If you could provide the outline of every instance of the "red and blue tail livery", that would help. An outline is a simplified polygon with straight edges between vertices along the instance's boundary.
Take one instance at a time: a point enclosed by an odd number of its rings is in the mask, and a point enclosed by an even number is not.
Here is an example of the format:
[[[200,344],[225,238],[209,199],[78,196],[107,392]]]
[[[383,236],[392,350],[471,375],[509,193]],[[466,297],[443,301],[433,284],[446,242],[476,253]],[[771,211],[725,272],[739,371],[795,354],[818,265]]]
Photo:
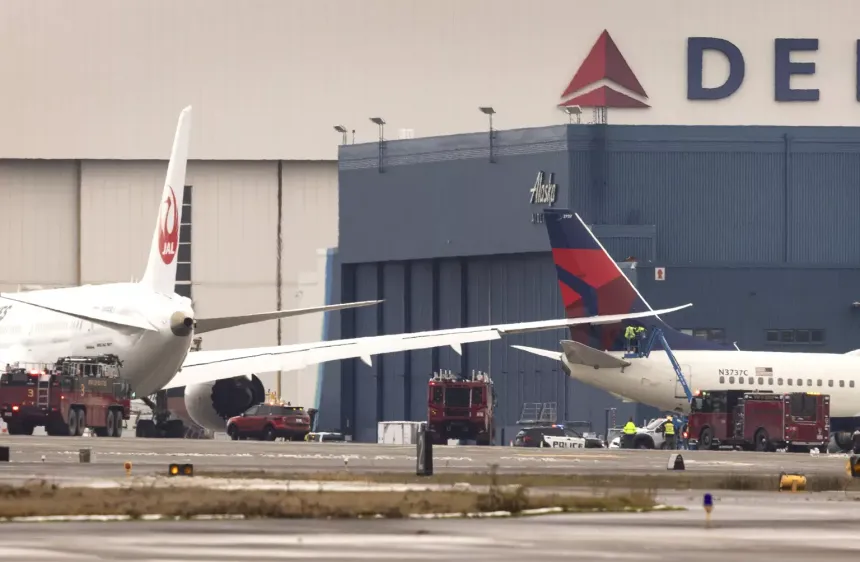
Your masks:
[[[559,282],[559,286],[566,315],[570,318],[612,314],[623,314],[653,310],[578,215],[567,209],[544,209],[544,217]],[[571,326],[571,339],[597,349],[615,351],[622,349],[624,328],[629,325],[643,326],[647,331],[654,327],[660,327],[672,349],[687,350],[735,350],[731,346],[709,341],[679,332],[665,324],[660,318],[655,316],[621,323]]]

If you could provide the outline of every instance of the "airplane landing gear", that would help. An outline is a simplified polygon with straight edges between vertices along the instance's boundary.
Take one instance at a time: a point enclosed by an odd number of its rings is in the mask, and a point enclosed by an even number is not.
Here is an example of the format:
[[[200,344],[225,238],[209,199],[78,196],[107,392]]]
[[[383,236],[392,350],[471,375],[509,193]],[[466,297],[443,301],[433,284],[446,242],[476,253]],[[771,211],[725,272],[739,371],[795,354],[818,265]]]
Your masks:
[[[160,391],[155,394],[155,402],[149,397],[143,397],[142,400],[152,410],[152,419],[146,420],[139,420],[136,426],[136,437],[149,438],[185,438],[186,428],[184,423],[181,419],[171,418],[172,414],[167,407],[167,395],[166,391]]]

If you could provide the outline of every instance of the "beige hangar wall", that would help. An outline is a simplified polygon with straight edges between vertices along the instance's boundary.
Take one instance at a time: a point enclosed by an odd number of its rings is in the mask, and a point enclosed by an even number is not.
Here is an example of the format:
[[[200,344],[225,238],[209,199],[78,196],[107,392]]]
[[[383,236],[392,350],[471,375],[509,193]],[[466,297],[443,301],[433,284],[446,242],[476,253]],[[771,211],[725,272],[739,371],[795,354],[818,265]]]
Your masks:
[[[78,276],[78,206],[77,190],[78,164],[74,161],[0,160],[0,259],[0,291],[9,291],[26,290],[27,286],[48,288],[75,284]]]
[[[17,290],[19,285],[57,286],[128,281],[142,276],[152,236],[166,168],[166,161],[30,161],[0,160],[0,205],[5,217],[0,223],[0,265],[0,291]],[[187,184],[192,186],[192,292],[198,317],[270,311],[277,309],[278,162],[193,161],[188,164]],[[322,305],[325,297],[325,258],[318,251],[337,245],[337,168],[335,162],[305,162],[285,161],[280,165],[282,192],[282,309]],[[271,321],[203,335],[204,350],[277,345],[277,321]],[[314,366],[299,372],[282,374],[282,393],[285,399],[311,406],[315,400],[318,368]],[[322,336],[322,314],[282,320],[280,341],[285,344],[319,340]],[[275,389],[275,374],[262,375],[266,387]]]

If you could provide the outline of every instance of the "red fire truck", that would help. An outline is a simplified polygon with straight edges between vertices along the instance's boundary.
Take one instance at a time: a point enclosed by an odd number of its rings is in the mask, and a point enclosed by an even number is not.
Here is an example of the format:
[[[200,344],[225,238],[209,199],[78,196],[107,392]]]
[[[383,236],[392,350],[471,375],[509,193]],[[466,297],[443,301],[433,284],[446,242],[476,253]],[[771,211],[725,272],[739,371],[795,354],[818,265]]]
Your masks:
[[[448,439],[473,440],[479,445],[490,445],[494,436],[493,411],[495,400],[492,381],[486,373],[472,371],[471,379],[459,376],[449,370],[433,374],[428,386],[428,428],[435,444],[447,444]]]
[[[123,420],[128,420],[130,416],[131,389],[129,383],[120,377],[120,362],[114,354],[90,357],[61,357],[54,365],[16,364],[6,365],[0,376],[0,415],[6,423],[10,435],[31,435],[36,426],[44,426],[49,435],[83,435],[85,428],[91,428],[97,436],[120,437],[123,429]]]
[[[689,444],[700,449],[709,449],[724,446],[740,447],[746,450],[772,451],[778,448],[787,448],[794,451],[808,450],[812,448],[826,449],[830,438],[830,396],[817,393],[807,392],[781,393],[729,390],[696,392],[693,397],[688,424]]]

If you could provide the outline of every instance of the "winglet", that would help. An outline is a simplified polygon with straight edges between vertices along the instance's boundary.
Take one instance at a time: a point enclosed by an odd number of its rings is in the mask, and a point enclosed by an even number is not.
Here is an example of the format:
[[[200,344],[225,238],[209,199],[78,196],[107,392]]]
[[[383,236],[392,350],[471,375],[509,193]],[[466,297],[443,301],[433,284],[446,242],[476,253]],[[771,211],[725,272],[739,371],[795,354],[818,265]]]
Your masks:
[[[174,293],[179,246],[179,232],[181,223],[190,135],[192,110],[189,105],[181,111],[178,121],[157,217],[146,269],[140,283],[160,293],[169,295]]]
[[[383,302],[382,300],[372,300],[304,308],[245,315],[197,319],[195,323],[195,333],[199,334],[243,325],[296,316],[320,312],[328,312],[373,305]]]

